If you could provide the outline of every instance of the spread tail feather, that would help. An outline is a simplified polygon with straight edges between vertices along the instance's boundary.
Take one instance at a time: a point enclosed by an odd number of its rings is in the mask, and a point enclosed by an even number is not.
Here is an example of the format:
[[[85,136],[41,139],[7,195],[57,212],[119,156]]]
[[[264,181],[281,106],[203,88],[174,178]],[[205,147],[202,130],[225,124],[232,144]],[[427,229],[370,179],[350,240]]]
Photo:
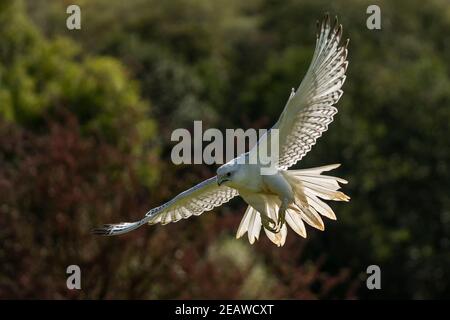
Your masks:
[[[295,204],[291,205],[291,210],[297,212],[306,223],[320,230],[324,230],[324,225],[321,216],[323,216],[333,220],[337,219],[335,214],[331,207],[322,200],[347,201],[351,198],[339,190],[341,187],[339,183],[346,185],[347,181],[341,178],[322,174],[322,172],[329,171],[340,166],[339,163],[330,165],[306,169],[283,171],[283,175],[290,184],[294,191],[295,195]]]

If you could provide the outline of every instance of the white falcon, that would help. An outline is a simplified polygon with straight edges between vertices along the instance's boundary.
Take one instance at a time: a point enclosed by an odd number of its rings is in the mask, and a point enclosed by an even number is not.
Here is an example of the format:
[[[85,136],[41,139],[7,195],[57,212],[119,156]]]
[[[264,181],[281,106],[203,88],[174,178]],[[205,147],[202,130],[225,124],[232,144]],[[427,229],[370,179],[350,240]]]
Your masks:
[[[277,123],[259,140],[257,145],[248,152],[219,167],[216,175],[179,194],[168,202],[147,212],[140,221],[108,225],[93,230],[93,234],[114,235],[126,233],[146,224],[164,224],[199,215],[221,205],[239,194],[249,204],[237,231],[237,239],[247,233],[249,241],[252,245],[258,238],[262,227],[270,240],[278,246],[283,246],[287,233],[286,222],[299,236],[306,237],[305,223],[320,230],[325,230],[321,215],[334,220],[336,216],[331,208],[322,200],[348,201],[350,197],[339,191],[339,183],[348,183],[344,179],[321,174],[340,165],[332,165],[300,170],[287,170],[293,165],[303,158],[330,124],[338,110],[334,106],[343,94],[341,88],[346,78],[348,41],[341,45],[342,27],[336,20],[332,27],[328,14],[319,25],[315,51],[309,68],[297,91],[293,90]],[[254,155],[263,140],[270,141],[274,131],[278,132],[278,143],[279,155],[276,161],[275,173],[268,175],[261,174],[261,165],[246,161]]]

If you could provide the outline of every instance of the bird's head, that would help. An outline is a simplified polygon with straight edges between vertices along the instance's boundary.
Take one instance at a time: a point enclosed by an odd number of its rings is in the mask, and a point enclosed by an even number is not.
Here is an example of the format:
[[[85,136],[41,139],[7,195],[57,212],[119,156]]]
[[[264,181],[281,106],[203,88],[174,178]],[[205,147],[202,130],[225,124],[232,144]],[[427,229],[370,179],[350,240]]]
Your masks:
[[[223,165],[217,169],[217,182],[219,186],[223,184],[228,186],[232,186],[234,181],[236,183],[239,178],[239,171],[240,167],[239,164],[231,162],[232,163],[227,163]]]

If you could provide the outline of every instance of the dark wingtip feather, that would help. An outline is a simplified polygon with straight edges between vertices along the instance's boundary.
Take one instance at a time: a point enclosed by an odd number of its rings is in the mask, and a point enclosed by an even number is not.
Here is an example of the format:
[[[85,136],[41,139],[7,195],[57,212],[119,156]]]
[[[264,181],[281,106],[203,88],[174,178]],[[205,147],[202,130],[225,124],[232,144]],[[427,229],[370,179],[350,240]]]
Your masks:
[[[316,20],[316,38],[319,38],[321,30],[321,25],[319,21],[320,20]]]
[[[325,27],[329,27],[330,25],[330,16],[328,12],[326,12],[324,22],[325,20]]]
[[[113,227],[114,226],[106,224],[108,225],[104,225],[101,227],[95,228],[91,230],[91,234],[98,235],[106,236],[111,235],[112,229]]]
[[[336,30],[336,36],[338,39],[342,39],[341,38],[343,32],[343,29],[342,24],[339,24]]]
[[[329,16],[328,12],[326,12],[321,22],[320,23],[320,29],[319,33],[321,34],[326,27],[327,29],[329,22]]]

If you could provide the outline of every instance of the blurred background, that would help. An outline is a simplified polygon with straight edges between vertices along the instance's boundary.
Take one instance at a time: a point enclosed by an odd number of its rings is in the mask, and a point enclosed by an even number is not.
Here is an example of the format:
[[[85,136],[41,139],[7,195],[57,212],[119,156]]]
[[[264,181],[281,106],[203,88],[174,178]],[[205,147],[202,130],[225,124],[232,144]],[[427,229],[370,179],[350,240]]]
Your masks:
[[[450,3],[446,0],[361,1],[287,0],[170,0],[83,0],[73,1],[38,0],[1,0],[0,13],[0,298],[103,299],[254,298],[299,299],[450,298],[450,276]],[[170,159],[170,133],[177,128],[192,128],[194,120],[203,120],[203,128],[269,128],[280,114],[292,86],[297,87],[307,69],[314,50],[316,22],[326,12],[338,16],[344,27],[344,38],[350,38],[348,75],[338,113],[329,130],[297,168],[343,163],[333,174],[350,180],[343,190],[353,198],[349,204],[331,203],[339,220],[327,220],[325,233],[308,227],[308,240],[289,232],[285,247],[277,248],[264,236],[252,247],[246,238],[235,240],[235,234],[246,205],[240,198],[202,216],[164,226],[145,227],[124,236],[103,239],[89,234],[91,228],[100,224],[139,219],[146,211],[216,172],[214,166],[196,165],[174,166]],[[81,6],[82,30],[69,31],[66,27],[66,7],[72,3]],[[382,30],[366,29],[366,8],[373,3],[381,6]],[[66,268],[74,263],[82,269],[81,291],[66,289]],[[382,290],[366,289],[366,267],[373,264],[380,266]]]

